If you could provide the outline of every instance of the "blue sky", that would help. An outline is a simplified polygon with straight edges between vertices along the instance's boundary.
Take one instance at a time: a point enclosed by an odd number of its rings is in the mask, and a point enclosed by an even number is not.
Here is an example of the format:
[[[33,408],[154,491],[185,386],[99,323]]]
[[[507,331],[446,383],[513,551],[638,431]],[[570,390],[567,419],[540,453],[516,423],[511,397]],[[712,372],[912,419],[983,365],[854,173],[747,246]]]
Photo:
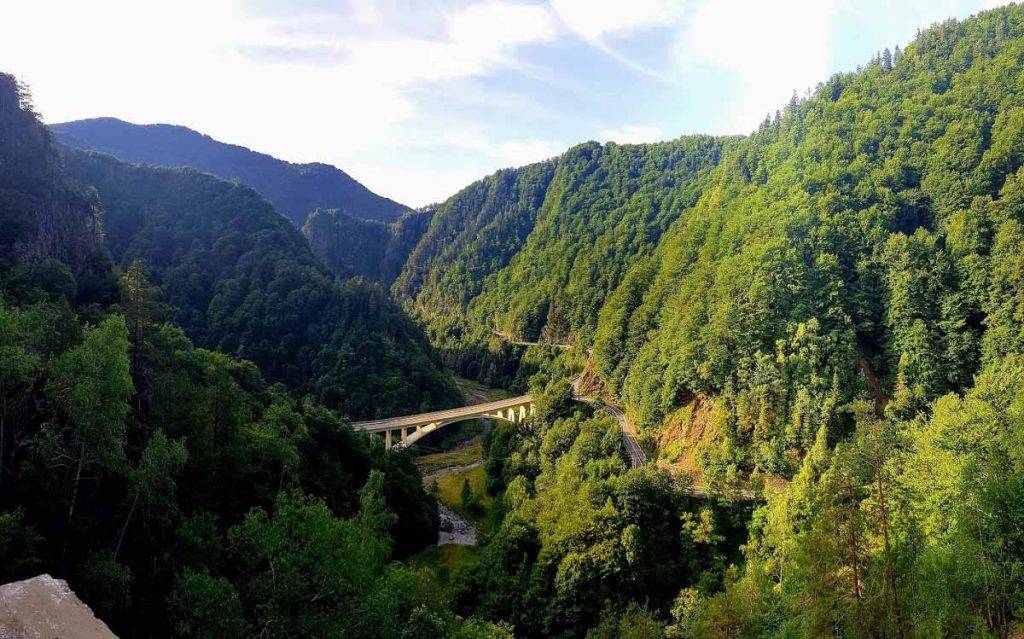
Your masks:
[[[109,115],[140,123],[164,122],[187,125],[215,137],[297,162],[322,161],[340,166],[375,191],[414,206],[440,200],[493,170],[548,158],[581,141],[649,142],[691,133],[746,133],[787,100],[837,71],[853,69],[881,49],[908,42],[919,28],[949,17],[963,18],[1001,3],[997,0],[546,0],[314,0],[303,2],[264,0],[179,0],[174,2],[39,0],[6,4],[0,11],[0,70],[13,73],[32,87],[36,107],[48,122]]]

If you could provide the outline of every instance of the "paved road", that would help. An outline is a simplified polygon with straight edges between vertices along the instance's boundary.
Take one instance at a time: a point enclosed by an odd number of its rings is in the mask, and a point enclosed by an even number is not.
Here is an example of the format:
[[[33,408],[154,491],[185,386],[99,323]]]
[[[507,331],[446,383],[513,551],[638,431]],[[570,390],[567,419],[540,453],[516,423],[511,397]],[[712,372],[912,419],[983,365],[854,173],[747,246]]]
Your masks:
[[[602,399],[581,395],[579,389],[582,378],[578,377],[571,382],[571,386],[574,398],[598,406],[613,416],[619,424],[624,446],[630,459],[631,467],[636,469],[646,463],[647,458],[645,453],[636,440],[635,431],[623,411],[619,408],[606,403]]]
[[[440,411],[368,421],[355,422],[351,425],[358,431],[381,431],[420,426],[434,423],[455,421],[460,418],[479,417],[486,413],[491,413],[533,402],[530,394],[512,398]],[[622,410],[617,407],[607,404],[598,398],[579,395],[579,379],[575,379],[571,384],[574,397],[579,400],[587,402],[600,407],[614,417],[620,425],[623,442],[633,468],[643,465],[647,460],[646,455],[636,440],[635,431]]]
[[[630,460],[632,468],[637,468],[646,463],[647,458],[645,453],[636,440],[635,433],[628,421],[624,412],[617,407],[598,401],[596,403],[617,420],[620,426],[623,442]]]

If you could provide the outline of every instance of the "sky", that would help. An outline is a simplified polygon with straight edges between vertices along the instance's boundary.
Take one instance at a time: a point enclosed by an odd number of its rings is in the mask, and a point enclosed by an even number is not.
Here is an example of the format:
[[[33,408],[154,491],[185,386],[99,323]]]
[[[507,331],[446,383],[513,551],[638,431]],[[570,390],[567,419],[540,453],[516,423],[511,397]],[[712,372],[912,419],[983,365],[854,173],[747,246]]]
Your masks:
[[[107,115],[138,123],[174,123],[293,162],[326,162],[340,167],[374,191],[414,207],[437,202],[496,169],[544,160],[582,141],[650,142],[692,133],[727,134],[751,132],[765,116],[835,72],[853,70],[884,48],[908,43],[919,29],[950,17],[962,18],[1005,2],[997,0],[351,0],[90,0],[4,0],[0,5],[0,70],[13,74],[30,86],[36,110],[50,123]]]

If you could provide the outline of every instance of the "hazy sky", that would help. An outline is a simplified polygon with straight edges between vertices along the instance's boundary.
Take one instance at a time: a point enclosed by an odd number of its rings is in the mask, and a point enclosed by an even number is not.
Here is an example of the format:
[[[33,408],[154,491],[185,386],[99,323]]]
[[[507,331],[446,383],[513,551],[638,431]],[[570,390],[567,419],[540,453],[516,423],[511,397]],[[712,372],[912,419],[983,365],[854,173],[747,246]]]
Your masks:
[[[440,200],[495,169],[542,160],[584,140],[635,142],[669,139],[687,133],[746,133],[788,99],[837,71],[853,69],[879,50],[909,41],[917,29],[948,17],[963,17],[1003,2],[984,0],[555,0],[544,2],[517,0],[317,0],[299,3],[270,0],[66,0],[4,0],[0,7],[0,68],[31,85],[36,107],[48,123],[108,115],[139,123],[172,122],[291,161],[323,161],[339,166],[377,192],[414,206]]]

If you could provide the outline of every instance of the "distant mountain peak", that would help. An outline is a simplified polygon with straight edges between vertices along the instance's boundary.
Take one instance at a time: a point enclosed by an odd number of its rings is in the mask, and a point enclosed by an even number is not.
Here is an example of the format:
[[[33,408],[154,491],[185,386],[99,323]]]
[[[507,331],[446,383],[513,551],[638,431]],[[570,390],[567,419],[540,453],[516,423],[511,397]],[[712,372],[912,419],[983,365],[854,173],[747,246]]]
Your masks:
[[[338,209],[355,218],[388,222],[395,221],[410,210],[406,206],[374,193],[339,168],[323,163],[295,164],[241,146],[218,141],[207,135],[184,126],[169,124],[135,124],[111,117],[101,117],[50,125],[57,140],[68,147],[101,152],[130,163],[170,167],[189,166],[225,179],[237,179],[258,191],[297,227],[301,226],[309,212],[319,208]]]

